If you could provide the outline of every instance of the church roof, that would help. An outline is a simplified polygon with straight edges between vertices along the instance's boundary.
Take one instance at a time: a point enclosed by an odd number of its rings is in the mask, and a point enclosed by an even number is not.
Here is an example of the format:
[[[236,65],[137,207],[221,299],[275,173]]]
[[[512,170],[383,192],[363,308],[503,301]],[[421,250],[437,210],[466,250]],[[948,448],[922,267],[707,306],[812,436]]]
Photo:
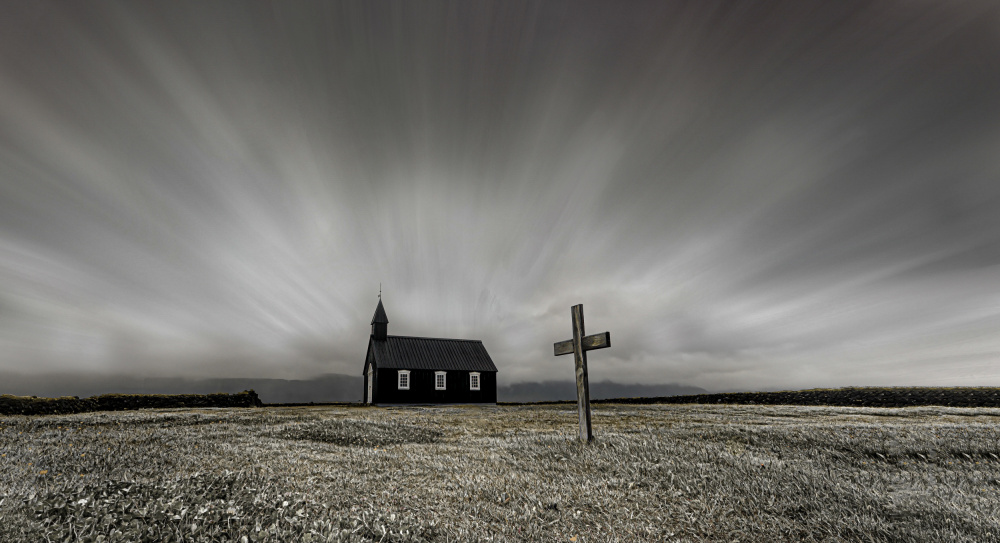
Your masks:
[[[380,298],[372,320],[370,324],[381,323],[387,323],[389,322],[382,303]]]
[[[447,339],[400,336],[387,336],[385,341],[371,341],[377,368],[386,368],[420,370],[453,370],[494,372],[498,371],[480,340]]]

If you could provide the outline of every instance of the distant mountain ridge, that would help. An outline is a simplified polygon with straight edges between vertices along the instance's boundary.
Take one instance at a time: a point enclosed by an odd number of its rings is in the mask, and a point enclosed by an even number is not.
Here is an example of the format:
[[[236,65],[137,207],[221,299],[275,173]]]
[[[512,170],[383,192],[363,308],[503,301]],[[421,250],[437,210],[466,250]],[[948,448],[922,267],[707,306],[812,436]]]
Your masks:
[[[360,402],[362,398],[363,380],[361,376],[338,374],[324,374],[311,379],[295,380],[247,378],[213,378],[201,379],[122,377],[99,376],[84,374],[58,374],[38,376],[14,375],[0,375],[0,394],[47,397],[77,396],[83,398],[112,393],[135,394],[206,394],[219,392],[232,393],[253,389],[264,403]],[[516,383],[497,387],[498,402],[524,402],[570,400],[576,400],[576,383],[571,381],[545,381]],[[590,384],[591,399],[670,396],[707,393],[703,388],[676,384],[623,384],[607,380]]]

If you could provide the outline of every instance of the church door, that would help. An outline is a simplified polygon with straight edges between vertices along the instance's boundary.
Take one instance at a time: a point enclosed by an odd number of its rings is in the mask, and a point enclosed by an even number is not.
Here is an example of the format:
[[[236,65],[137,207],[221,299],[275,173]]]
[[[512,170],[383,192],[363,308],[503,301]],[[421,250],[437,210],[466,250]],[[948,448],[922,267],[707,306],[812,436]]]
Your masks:
[[[367,386],[367,403],[371,404],[373,399],[372,397],[373,393],[373,369],[372,365],[369,365],[368,373]]]

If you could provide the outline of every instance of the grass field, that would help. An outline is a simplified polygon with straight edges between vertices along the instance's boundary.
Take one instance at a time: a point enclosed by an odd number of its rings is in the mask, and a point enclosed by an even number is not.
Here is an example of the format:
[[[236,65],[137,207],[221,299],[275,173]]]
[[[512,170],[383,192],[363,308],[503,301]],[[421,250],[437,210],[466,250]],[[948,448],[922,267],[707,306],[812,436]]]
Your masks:
[[[595,405],[593,411],[595,442],[585,447],[578,442],[575,406],[536,406],[407,408],[311,407],[248,409],[184,409],[0,418],[0,541],[566,541],[719,541],[730,542],[813,541],[1000,541],[1000,409],[922,408],[893,409],[777,406]]]

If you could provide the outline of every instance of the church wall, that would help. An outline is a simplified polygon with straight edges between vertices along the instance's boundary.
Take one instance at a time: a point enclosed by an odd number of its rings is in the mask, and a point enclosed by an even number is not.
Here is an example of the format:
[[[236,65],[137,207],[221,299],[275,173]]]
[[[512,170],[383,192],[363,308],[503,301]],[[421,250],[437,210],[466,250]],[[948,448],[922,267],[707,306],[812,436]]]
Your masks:
[[[479,399],[472,403],[496,403],[497,399],[496,372],[480,372],[480,384]],[[465,379],[468,379],[467,374]]]
[[[435,372],[430,370],[410,370],[410,390],[397,390],[397,369],[378,369],[375,380],[376,394],[376,404],[401,404],[410,403],[433,404],[460,403],[496,403],[496,372],[480,372],[480,391],[469,391],[469,371],[447,371],[446,390],[435,390]]]

